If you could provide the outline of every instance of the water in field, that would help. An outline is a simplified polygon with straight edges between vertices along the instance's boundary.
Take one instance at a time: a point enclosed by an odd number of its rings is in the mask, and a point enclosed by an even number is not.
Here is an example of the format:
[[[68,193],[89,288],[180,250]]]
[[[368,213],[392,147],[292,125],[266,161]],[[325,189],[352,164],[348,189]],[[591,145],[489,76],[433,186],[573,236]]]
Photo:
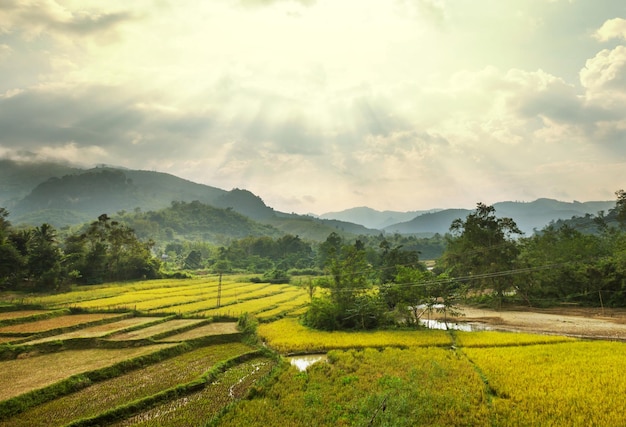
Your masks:
[[[296,367],[299,371],[304,371],[311,365],[320,361],[325,362],[327,361],[327,356],[324,354],[311,354],[307,355],[300,355],[296,356],[288,357],[290,364]]]
[[[446,322],[438,320],[428,319],[420,319],[419,321],[420,325],[425,326],[430,329],[453,330],[457,330],[470,332],[490,330],[491,328],[485,325],[478,323],[458,323]]]

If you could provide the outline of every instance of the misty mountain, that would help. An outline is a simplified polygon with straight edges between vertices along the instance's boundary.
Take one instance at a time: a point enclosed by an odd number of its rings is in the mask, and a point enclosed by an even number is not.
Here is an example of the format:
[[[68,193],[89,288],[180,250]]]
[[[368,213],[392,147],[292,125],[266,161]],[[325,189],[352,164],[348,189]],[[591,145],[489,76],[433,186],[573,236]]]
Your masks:
[[[52,162],[40,162],[36,163],[28,162],[22,162],[5,159],[0,159],[0,206],[4,207],[12,211],[13,206],[19,201],[26,196],[38,185],[44,181],[52,177],[57,177],[82,172],[79,168]]]
[[[380,211],[367,207],[357,207],[341,211],[325,213],[318,218],[344,221],[362,225],[370,229],[376,229],[381,230],[387,227],[395,224],[409,221],[418,216],[425,213],[437,211],[438,210],[400,212],[396,211]]]
[[[521,230],[528,236],[533,234],[534,230],[540,230],[551,223],[559,220],[575,217],[583,217],[587,215],[595,215],[600,211],[607,211],[615,206],[615,201],[565,202],[544,198],[529,202],[501,202],[493,204],[497,217],[508,217],[513,219]],[[383,229],[387,232],[405,234],[444,233],[448,232],[451,222],[458,218],[465,219],[472,210],[468,209],[448,209],[437,212],[422,214],[409,221],[392,225]]]
[[[319,217],[282,213],[266,205],[260,197],[244,189],[225,190],[189,181],[166,173],[123,169],[104,166],[85,170],[53,163],[24,163],[0,159],[0,206],[8,208],[10,215],[9,219],[15,224],[39,225],[46,222],[58,228],[93,221],[102,213],[123,215],[127,213],[156,212],[170,207],[173,202],[197,202],[220,209],[231,210],[261,224],[268,225],[270,229],[248,225],[241,229],[253,228],[258,232],[274,235],[275,230],[312,240],[323,241],[333,230],[348,238],[385,232],[426,236],[448,232],[451,222],[458,218],[464,219],[472,210],[468,209],[452,209],[408,212],[380,211],[365,207],[354,208],[339,212],[327,213]],[[581,202],[564,202],[548,199],[539,199],[533,202],[501,202],[493,205],[499,217],[512,217],[527,236],[555,221],[595,214],[599,211],[607,212],[615,206],[615,201]],[[230,226],[224,224],[224,230],[230,230],[226,235],[237,235]],[[219,231],[213,230],[212,235],[218,235]],[[236,223],[239,219],[230,218]]]
[[[472,211],[465,209],[446,209],[441,211],[422,214],[409,221],[392,225],[384,228],[384,231],[389,233],[410,234],[423,235],[439,233],[444,234],[449,231],[449,227],[454,220],[458,218],[464,218]]]
[[[202,241],[225,244],[231,239],[237,239],[249,236],[266,236],[275,238],[285,234],[271,225],[260,223],[245,215],[239,213],[230,208],[220,208],[204,204],[198,201],[186,202],[172,202],[170,207],[154,211],[126,213],[112,217],[113,219],[121,221],[133,228],[139,237],[146,240],[151,239],[160,242],[179,240]]]
[[[66,217],[64,222],[57,214],[62,211],[73,212],[79,217],[87,216],[95,218],[103,213],[112,214],[118,212],[140,210],[155,210],[167,207],[174,201],[189,201],[196,200],[209,204],[228,192],[224,190],[195,183],[171,175],[157,172],[124,170],[106,167],[81,171],[59,177],[53,176],[35,186],[29,194],[9,207],[11,221],[22,222],[43,219],[56,212],[56,224],[49,220],[45,220],[56,226],[74,224],[74,218],[70,215]]]
[[[194,212],[202,212],[214,220],[204,234],[210,240],[241,237],[241,233],[260,234],[274,236],[278,233],[288,233],[312,240],[323,240],[332,232],[337,232],[347,237],[353,237],[362,234],[378,234],[380,230],[370,230],[362,225],[336,220],[315,218],[310,216],[281,213],[267,206],[259,196],[242,189],[225,190],[192,182],[166,173],[123,169],[106,166],[85,170],[47,163],[38,168],[32,164],[14,162],[6,160],[1,163],[7,167],[0,172],[0,182],[5,190],[0,205],[9,209],[11,222],[38,225],[46,222],[58,228],[94,221],[100,214],[105,213],[130,220],[129,214],[156,213],[158,217],[173,218],[171,212],[163,211],[170,208],[177,202],[197,202],[216,209],[198,208]],[[170,224],[147,225],[137,220],[132,223],[140,231],[154,229],[157,235],[162,230],[171,229],[182,236],[203,235],[196,229],[190,230]],[[222,210],[228,210],[251,219],[256,225],[242,222],[238,216],[223,214]],[[152,221],[152,217],[141,217],[143,221]],[[220,223],[221,232],[213,226]],[[26,185],[33,185],[27,192]],[[197,224],[202,224],[200,220],[193,220]]]

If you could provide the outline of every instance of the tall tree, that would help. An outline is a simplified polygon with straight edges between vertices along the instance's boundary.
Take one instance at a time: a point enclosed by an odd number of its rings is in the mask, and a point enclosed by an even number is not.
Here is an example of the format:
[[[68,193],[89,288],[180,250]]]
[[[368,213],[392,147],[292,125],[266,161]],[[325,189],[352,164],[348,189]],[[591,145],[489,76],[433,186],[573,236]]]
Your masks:
[[[9,212],[4,208],[0,207],[0,288],[12,288],[18,285],[24,264],[24,257],[16,246],[12,238],[14,233],[11,230],[11,225],[8,219]],[[26,252],[26,247],[23,251]]]
[[[62,254],[57,241],[57,235],[56,230],[50,225],[45,223],[34,229],[30,241],[28,259],[27,264],[30,278],[32,281],[36,290],[50,290],[57,289],[61,284],[63,280],[62,265],[61,267]]]
[[[504,273],[514,268],[516,259],[519,252],[514,236],[523,234],[519,229],[513,219],[496,217],[495,208],[478,202],[476,210],[468,215],[465,220],[457,219],[452,222],[446,250],[440,264],[451,276],[468,281],[469,287],[478,290],[489,290],[495,294],[498,306],[501,304],[505,291],[513,286],[512,278]]]

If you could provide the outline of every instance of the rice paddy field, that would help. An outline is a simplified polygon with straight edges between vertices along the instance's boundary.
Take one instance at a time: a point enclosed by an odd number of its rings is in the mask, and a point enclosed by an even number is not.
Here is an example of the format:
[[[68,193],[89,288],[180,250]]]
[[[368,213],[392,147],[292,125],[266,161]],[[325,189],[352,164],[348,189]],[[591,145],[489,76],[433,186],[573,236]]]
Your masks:
[[[310,299],[304,287],[247,282],[244,278],[234,276],[222,280],[219,308],[217,302],[219,282],[216,278],[119,283],[74,289],[68,293],[20,298],[31,307],[38,305],[40,309],[19,310],[7,299],[0,315],[0,427],[7,426],[362,426],[626,426],[626,376],[626,343],[599,340],[588,341],[555,335],[487,331],[471,332],[418,329],[404,329],[364,332],[322,332],[301,326],[298,316],[304,312]],[[259,323],[253,336],[238,331],[236,320],[244,312],[256,318]],[[315,354],[321,360],[301,370],[281,356]]]

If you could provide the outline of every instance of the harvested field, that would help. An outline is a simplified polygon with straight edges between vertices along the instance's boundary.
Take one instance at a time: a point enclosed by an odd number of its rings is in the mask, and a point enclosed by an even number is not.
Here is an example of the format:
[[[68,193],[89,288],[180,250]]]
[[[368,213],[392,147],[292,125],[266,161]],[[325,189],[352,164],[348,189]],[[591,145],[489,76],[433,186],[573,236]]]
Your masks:
[[[238,333],[237,324],[234,322],[221,322],[217,323],[213,323],[205,325],[165,338],[159,341],[167,342],[182,341],[199,338],[207,336],[218,335],[233,334]]]
[[[116,333],[108,338],[109,340],[120,341],[142,339],[146,339],[157,335],[195,325],[207,321],[203,319],[173,319],[168,321],[144,328],[132,331]]]
[[[20,311],[0,312],[0,321],[31,317],[32,316],[41,315],[46,314],[54,312],[50,310],[22,310]]]
[[[45,387],[73,375],[103,368],[123,361],[152,353],[173,346],[173,344],[160,344],[156,345],[121,349],[96,349],[72,350],[40,355],[32,354],[28,357],[0,362],[0,384],[11,385],[10,387],[0,387],[0,400],[5,400],[33,390]]]
[[[128,315],[112,314],[85,314],[67,315],[41,320],[19,324],[5,326],[0,328],[0,334],[34,334],[41,333],[61,328],[72,327],[83,324],[87,324],[104,320],[124,317]]]
[[[45,342],[78,338],[94,338],[103,337],[118,331],[122,331],[130,328],[137,327],[142,325],[160,321],[163,318],[157,317],[134,317],[121,320],[116,322],[108,323],[82,329],[67,333],[44,338],[28,342],[28,344],[35,344]]]

